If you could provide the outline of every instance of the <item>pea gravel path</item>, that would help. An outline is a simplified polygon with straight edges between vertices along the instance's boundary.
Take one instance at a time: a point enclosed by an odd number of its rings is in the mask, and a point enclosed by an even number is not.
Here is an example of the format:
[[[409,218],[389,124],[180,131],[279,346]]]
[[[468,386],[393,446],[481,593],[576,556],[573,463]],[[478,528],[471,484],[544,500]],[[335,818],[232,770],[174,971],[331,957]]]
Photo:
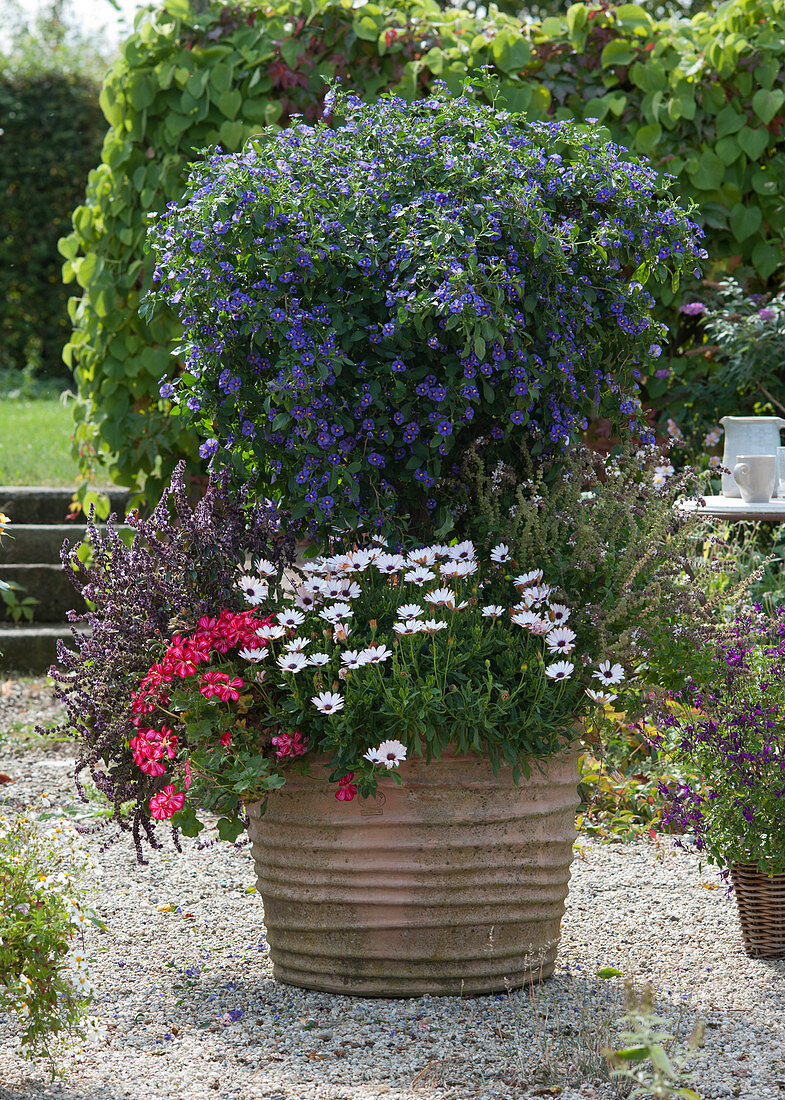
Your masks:
[[[617,979],[601,982],[593,976],[599,966],[613,966],[655,986],[659,1011],[686,1034],[697,1015],[707,1022],[707,1044],[692,1085],[706,1098],[730,1096],[750,1100],[785,1099],[785,961],[752,961],[744,955],[734,905],[712,870],[699,871],[696,857],[665,842],[618,846],[580,840],[573,872],[556,976],[536,993],[536,1013],[529,993],[467,999],[429,998],[405,1001],[354,999],[302,991],[273,982],[264,940],[261,901],[254,891],[250,853],[221,845],[199,851],[191,841],[182,857],[168,848],[140,869],[129,844],[120,843],[99,857],[103,881],[94,903],[110,934],[91,929],[86,939],[97,988],[96,1009],[105,1030],[98,1038],[60,1054],[61,1077],[50,1083],[46,1068],[22,1061],[12,1021],[0,1018],[0,1100],[140,1100],[181,1097],[203,1100],[502,1100],[559,1095],[565,1100],[611,1097],[610,1087],[583,1071],[561,1078],[561,1090],[543,1075],[547,1051],[569,1051],[591,1034],[593,1020],[613,1018],[620,994]],[[18,728],[56,718],[44,681],[0,680],[0,731],[16,730],[0,747],[0,769],[14,780],[0,787],[0,813],[24,808],[45,792],[57,808],[74,805],[71,746],[26,743]],[[84,844],[96,853],[100,841],[87,837]]]

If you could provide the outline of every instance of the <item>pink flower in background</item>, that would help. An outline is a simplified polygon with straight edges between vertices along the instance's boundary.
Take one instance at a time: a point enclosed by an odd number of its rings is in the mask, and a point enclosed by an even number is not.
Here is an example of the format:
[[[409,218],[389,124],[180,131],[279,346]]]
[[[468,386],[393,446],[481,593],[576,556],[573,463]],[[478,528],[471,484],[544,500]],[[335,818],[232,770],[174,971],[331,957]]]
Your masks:
[[[221,746],[225,748],[228,747],[231,741],[231,730],[227,730],[221,735],[220,742]]]
[[[354,777],[354,772],[349,772],[342,777],[339,781],[339,787],[335,794],[335,798],[340,801],[349,801],[353,800],[357,793],[358,787],[351,782]]]
[[[185,795],[181,792],[175,792],[173,785],[167,785],[157,794],[151,797],[149,803],[151,815],[155,820],[165,820],[171,818],[184,805]]]
[[[279,758],[285,758],[289,757],[294,758],[301,756],[306,752],[308,742],[302,740],[302,733],[299,731],[293,731],[290,733],[283,733],[272,738],[272,743],[276,748],[276,756]]]

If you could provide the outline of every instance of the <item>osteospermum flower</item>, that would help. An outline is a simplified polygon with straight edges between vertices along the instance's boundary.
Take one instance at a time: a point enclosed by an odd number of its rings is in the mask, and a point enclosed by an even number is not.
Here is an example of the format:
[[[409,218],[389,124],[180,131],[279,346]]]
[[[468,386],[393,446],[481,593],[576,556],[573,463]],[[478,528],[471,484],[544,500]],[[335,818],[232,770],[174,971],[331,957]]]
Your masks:
[[[252,606],[257,606],[268,596],[268,585],[258,577],[250,575],[243,575],[239,578],[238,587],[248,604]]]
[[[551,604],[548,609],[547,615],[555,625],[560,625],[566,622],[569,618],[571,612],[569,608],[564,605],[558,604]]]
[[[450,559],[456,561],[469,561],[474,559],[475,555],[475,548],[471,541],[467,540],[456,545],[447,548],[447,554]]]
[[[268,559],[260,559],[255,566],[256,570],[261,576],[266,577],[274,576],[276,573],[276,567]]]
[[[424,547],[413,550],[409,553],[407,559],[407,564],[412,564],[426,567],[433,565],[436,561],[438,554],[437,548],[433,547]]]
[[[328,654],[321,652],[317,652],[309,655],[308,658],[308,664],[314,667],[319,667],[328,664],[330,659]]]
[[[331,714],[336,712],[343,708],[344,704],[344,700],[342,696],[336,693],[328,692],[321,692],[310,699],[318,711],[325,714]]]
[[[498,618],[503,614],[505,609],[499,605],[487,605],[482,608],[482,616],[488,618]]]
[[[464,577],[472,575],[478,571],[478,564],[475,560],[452,559],[443,563],[440,567],[440,572],[443,577]]]
[[[276,617],[278,623],[285,628],[291,628],[299,626],[305,621],[305,616],[303,612],[292,609],[278,613]]]
[[[403,604],[398,609],[398,615],[400,619],[404,620],[421,616],[423,614],[423,610],[421,606],[417,604]]]
[[[556,680],[563,680],[568,679],[574,670],[574,666],[571,662],[565,661],[559,661],[545,667],[545,675],[550,678]]]
[[[296,673],[307,667],[308,663],[308,659],[305,654],[298,652],[284,654],[277,659],[277,663],[280,669],[287,672]]]
[[[310,639],[298,636],[287,641],[284,646],[284,649],[286,653],[301,652],[310,644]]]
[[[429,569],[424,566],[417,566],[416,568],[404,574],[404,581],[421,586],[425,583],[435,578],[435,574]]]
[[[383,662],[392,656],[392,650],[388,649],[383,643],[368,647],[360,653],[366,657],[367,663],[374,664],[378,664]]]
[[[611,686],[619,683],[623,681],[625,677],[624,669],[622,665],[618,663],[613,664],[608,660],[600,663],[597,671],[593,672],[593,677],[598,679],[606,686]]]
[[[616,699],[617,695],[609,692],[597,691],[587,688],[585,691],[586,695],[595,702],[601,704],[609,703]]]
[[[319,612],[319,617],[332,624],[336,624],[353,616],[354,612],[350,605],[342,602],[338,602],[323,609]]]
[[[424,629],[424,621],[414,618],[399,622],[393,623],[393,630],[400,635],[409,635],[418,633]]]
[[[257,629],[256,634],[260,639],[267,640],[276,640],[286,635],[286,628],[278,624],[270,624]]]
[[[406,566],[406,560],[403,556],[384,553],[380,553],[375,559],[373,563],[376,569],[382,574],[389,575],[396,573]]]
[[[361,667],[368,662],[364,655],[364,651],[345,651],[341,656],[341,663],[349,670],[354,670]]]
[[[505,543],[500,543],[490,551],[490,561],[497,564],[502,564],[510,560],[510,555],[509,548]]]
[[[548,632],[546,636],[545,641],[549,652],[554,653],[568,654],[572,652],[575,647],[574,642],[576,636],[574,631],[567,627],[558,627]]]
[[[456,595],[452,589],[445,587],[433,589],[430,593],[425,594],[424,598],[426,602],[436,606],[447,606],[455,603]]]
[[[267,647],[261,647],[254,649],[243,647],[238,652],[239,657],[247,661],[254,662],[258,662],[265,658],[268,653]]]
[[[514,586],[519,589],[539,584],[543,577],[543,573],[542,569],[536,569],[518,576],[514,580]]]
[[[433,619],[424,621],[421,629],[428,633],[435,633],[447,628],[447,622],[446,622]]]
[[[383,742],[375,749],[370,749],[364,754],[364,758],[375,764],[382,764],[389,770],[406,760],[407,748],[398,740],[388,740]]]

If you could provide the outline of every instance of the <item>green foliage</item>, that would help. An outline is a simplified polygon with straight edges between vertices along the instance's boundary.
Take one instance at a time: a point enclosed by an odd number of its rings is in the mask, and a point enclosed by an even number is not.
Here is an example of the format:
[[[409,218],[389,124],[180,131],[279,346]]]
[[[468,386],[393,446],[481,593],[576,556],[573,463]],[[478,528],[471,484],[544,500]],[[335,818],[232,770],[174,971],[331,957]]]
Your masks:
[[[80,949],[81,930],[86,920],[98,921],[93,912],[82,908],[86,863],[77,851],[74,831],[58,823],[47,836],[36,824],[34,813],[9,820],[0,815],[0,1010],[17,1014],[22,1032],[23,1050],[28,1057],[48,1056],[53,1071],[51,1037],[68,1032],[82,1036],[92,1022],[84,1016],[92,998],[86,964]]]
[[[483,17],[458,9],[441,10],[430,0],[405,0],[395,8],[373,2],[356,9],[346,0],[274,0],[264,12],[247,3],[241,10],[217,7],[195,16],[186,2],[169,1],[164,10],[138,26],[108,78],[100,100],[109,124],[100,167],[91,174],[85,203],[74,211],[74,231],[60,243],[66,281],[76,281],[84,293],[71,304],[74,333],[64,357],[76,369],[80,390],[78,441],[100,451],[113,478],[156,496],[181,453],[195,461],[195,445],[157,396],[161,377],[179,372],[167,350],[180,333],[172,317],[162,315],[149,325],[137,316],[138,301],[151,285],[151,267],[142,256],[145,216],[181,194],[192,151],[214,143],[235,152],[249,135],[266,125],[285,126],[296,111],[309,123],[319,116],[325,79],[337,74],[371,100],[389,86],[410,99],[422,94],[436,75],[457,91],[468,71],[490,64],[500,77],[505,105],[532,118],[597,118],[608,127],[614,140],[649,157],[660,171],[674,173],[681,198],[696,201],[708,235],[707,249],[719,269],[740,261],[739,271],[765,282],[778,270],[785,236],[785,155],[779,145],[785,114],[785,0],[734,0],[685,20],[658,21],[634,3],[613,9],[574,3],[564,15],[528,25],[493,8]],[[675,283],[659,292],[663,318],[674,319],[679,290]],[[668,383],[652,377],[648,392],[664,391]]]
[[[61,284],[57,240],[68,229],[71,212],[83,195],[88,172],[99,155],[103,128],[96,85],[86,78],[54,71],[13,72],[0,72],[0,263],[0,368],[21,370],[35,357],[44,373],[62,375],[64,371],[61,354],[70,330],[67,308],[68,291]]]
[[[34,598],[25,594],[26,589],[17,582],[0,582],[0,598],[5,606],[6,617],[17,623],[23,620],[32,623],[34,616],[34,609],[38,601]]]

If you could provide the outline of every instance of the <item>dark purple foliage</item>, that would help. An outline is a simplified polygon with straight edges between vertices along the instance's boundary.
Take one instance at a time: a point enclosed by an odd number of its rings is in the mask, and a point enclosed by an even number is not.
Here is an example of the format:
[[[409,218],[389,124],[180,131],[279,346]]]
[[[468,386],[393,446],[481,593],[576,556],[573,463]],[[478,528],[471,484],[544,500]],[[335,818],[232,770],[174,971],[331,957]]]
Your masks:
[[[87,801],[79,776],[87,768],[96,787],[113,804],[112,820],[120,830],[131,831],[139,860],[143,862],[141,843],[143,836],[153,848],[159,847],[146,807],[150,799],[162,782],[134,768],[127,741],[136,732],[131,724],[131,697],[150,666],[160,658],[174,633],[193,629],[201,616],[216,614],[219,609],[240,610],[245,604],[236,587],[236,574],[249,558],[266,558],[282,569],[294,560],[294,540],[285,527],[288,517],[269,502],[253,503],[247,488],[231,488],[228,476],[212,477],[202,498],[193,508],[186,496],[181,463],[174,473],[169,489],[148,520],[131,513],[126,521],[135,532],[129,549],[110,521],[102,533],[91,519],[87,529],[93,557],[86,567],[66,539],[60,557],[76,588],[93,607],[85,613],[70,612],[71,621],[84,624],[91,633],[73,631],[75,650],[58,643],[58,663],[49,670],[56,682],[55,695],[66,704],[68,718],[59,731],[75,735],[82,749],[75,768],[77,791]],[[135,803],[130,814],[124,812],[123,803]],[[98,831],[104,824],[83,831]]]

